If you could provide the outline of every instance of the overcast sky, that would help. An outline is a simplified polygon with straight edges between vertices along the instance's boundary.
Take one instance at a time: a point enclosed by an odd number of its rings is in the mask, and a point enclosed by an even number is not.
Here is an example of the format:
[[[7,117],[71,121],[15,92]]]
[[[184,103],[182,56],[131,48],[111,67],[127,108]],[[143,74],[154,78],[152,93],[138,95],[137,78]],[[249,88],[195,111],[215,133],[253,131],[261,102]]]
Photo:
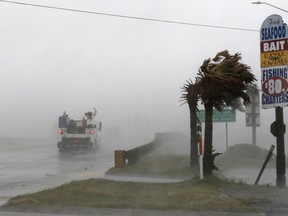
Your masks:
[[[0,69],[0,118],[2,123],[0,127],[0,136],[51,137],[56,133],[57,118],[65,111],[73,118],[82,118],[83,114],[95,107],[98,111],[97,117],[107,130],[118,127],[120,131],[124,131],[153,139],[153,134],[157,132],[176,131],[189,133],[189,111],[187,105],[180,106],[181,88],[188,78],[194,79],[197,71],[203,60],[214,56],[217,52],[227,49],[233,54],[239,52],[243,55],[243,63],[250,65],[260,84],[260,53],[259,49],[260,37],[258,31],[232,30],[232,28],[259,30],[264,19],[272,14],[280,14],[285,22],[288,22],[288,14],[266,5],[255,5],[249,0],[138,0],[16,0],[20,2],[30,3],[88,11],[129,16],[173,21],[204,25],[219,26],[228,28],[216,28],[193,25],[183,25],[73,12],[13,4],[0,1]],[[261,110],[261,128],[257,128],[259,146],[269,147],[276,139],[269,133],[270,123],[275,120],[274,109]],[[237,123],[229,123],[229,129],[231,144],[243,142],[252,143],[251,127],[246,129],[244,115],[237,113]],[[225,132],[225,123],[217,123],[214,127],[215,145],[221,146]],[[288,10],[287,0],[271,0],[269,3]],[[264,133],[268,138],[263,140]]]

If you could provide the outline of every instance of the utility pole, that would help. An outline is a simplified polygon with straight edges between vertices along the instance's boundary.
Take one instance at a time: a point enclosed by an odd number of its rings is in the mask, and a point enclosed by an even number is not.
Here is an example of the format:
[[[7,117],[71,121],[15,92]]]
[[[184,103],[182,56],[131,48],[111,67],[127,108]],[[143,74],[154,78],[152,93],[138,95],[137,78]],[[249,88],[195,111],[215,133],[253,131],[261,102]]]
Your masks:
[[[252,106],[252,140],[253,146],[256,146],[256,114],[255,110],[256,112],[255,95],[255,89],[252,89],[251,100],[252,98],[251,102]]]
[[[256,139],[256,127],[259,127],[260,125],[260,109],[259,94],[259,90],[257,86],[258,85],[253,85],[247,90],[247,94],[249,95],[251,103],[247,105],[246,106],[246,126],[248,127],[252,127],[252,143],[255,147],[257,142]]]

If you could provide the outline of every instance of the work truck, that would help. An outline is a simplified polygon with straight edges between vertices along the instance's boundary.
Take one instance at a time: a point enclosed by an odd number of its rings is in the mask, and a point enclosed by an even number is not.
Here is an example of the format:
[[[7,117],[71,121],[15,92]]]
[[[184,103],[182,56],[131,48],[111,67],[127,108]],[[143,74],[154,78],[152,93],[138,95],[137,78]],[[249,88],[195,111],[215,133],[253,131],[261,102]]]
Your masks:
[[[67,152],[75,151],[96,152],[100,147],[101,135],[102,123],[94,120],[96,114],[96,110],[94,110],[94,113],[90,112],[85,113],[82,119],[78,119],[76,120],[72,119],[64,112],[62,116],[59,117],[58,122],[58,130],[57,143],[58,151],[61,155]]]

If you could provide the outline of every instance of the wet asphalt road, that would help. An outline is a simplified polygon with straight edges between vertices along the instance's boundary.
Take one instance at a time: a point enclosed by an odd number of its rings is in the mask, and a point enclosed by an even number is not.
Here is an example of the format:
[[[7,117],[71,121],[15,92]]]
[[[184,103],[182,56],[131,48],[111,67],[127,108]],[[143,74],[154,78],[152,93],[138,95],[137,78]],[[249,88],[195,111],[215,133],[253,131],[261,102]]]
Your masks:
[[[193,211],[171,210],[152,210],[130,209],[66,209],[60,214],[57,213],[57,216],[64,216],[68,215],[71,216],[81,215],[83,216],[87,215],[106,216],[271,216],[264,213],[238,213],[216,212],[205,212]],[[26,216],[30,215],[37,216],[52,216],[56,213],[41,213],[33,212],[35,213],[27,212],[28,213],[23,212],[19,213],[15,212],[0,212],[0,216]],[[285,216],[283,215],[276,215],[279,216]]]
[[[9,198],[26,193],[36,192],[45,189],[58,186],[62,184],[77,180],[99,177],[103,176],[106,170],[113,166],[114,160],[113,155],[113,151],[103,148],[98,153],[74,153],[63,157],[59,157],[55,143],[31,143],[26,144],[20,143],[5,143],[1,145],[0,158],[0,205],[4,204]]]

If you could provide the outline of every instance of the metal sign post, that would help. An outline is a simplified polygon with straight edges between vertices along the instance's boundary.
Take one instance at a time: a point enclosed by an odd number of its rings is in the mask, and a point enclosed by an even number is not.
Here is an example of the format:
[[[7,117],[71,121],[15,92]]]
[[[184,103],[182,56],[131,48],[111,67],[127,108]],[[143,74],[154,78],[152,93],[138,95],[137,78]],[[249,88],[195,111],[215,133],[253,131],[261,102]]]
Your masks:
[[[279,187],[286,187],[286,177],[285,175],[286,171],[285,152],[285,144],[284,139],[285,129],[285,125],[283,122],[283,108],[281,107],[276,107],[275,111],[276,119],[276,142],[277,146],[276,165],[276,175],[277,173],[276,185]]]
[[[247,90],[247,94],[249,95],[251,102],[251,103],[245,105],[246,111],[246,126],[248,127],[252,127],[252,144],[256,146],[256,127],[260,127],[260,102],[259,93],[258,89],[254,88],[251,88]]]
[[[203,157],[204,151],[203,153],[204,149],[203,146],[202,135],[201,131],[198,131],[198,147],[199,163],[200,175],[200,179],[202,180],[204,175],[203,174]]]

